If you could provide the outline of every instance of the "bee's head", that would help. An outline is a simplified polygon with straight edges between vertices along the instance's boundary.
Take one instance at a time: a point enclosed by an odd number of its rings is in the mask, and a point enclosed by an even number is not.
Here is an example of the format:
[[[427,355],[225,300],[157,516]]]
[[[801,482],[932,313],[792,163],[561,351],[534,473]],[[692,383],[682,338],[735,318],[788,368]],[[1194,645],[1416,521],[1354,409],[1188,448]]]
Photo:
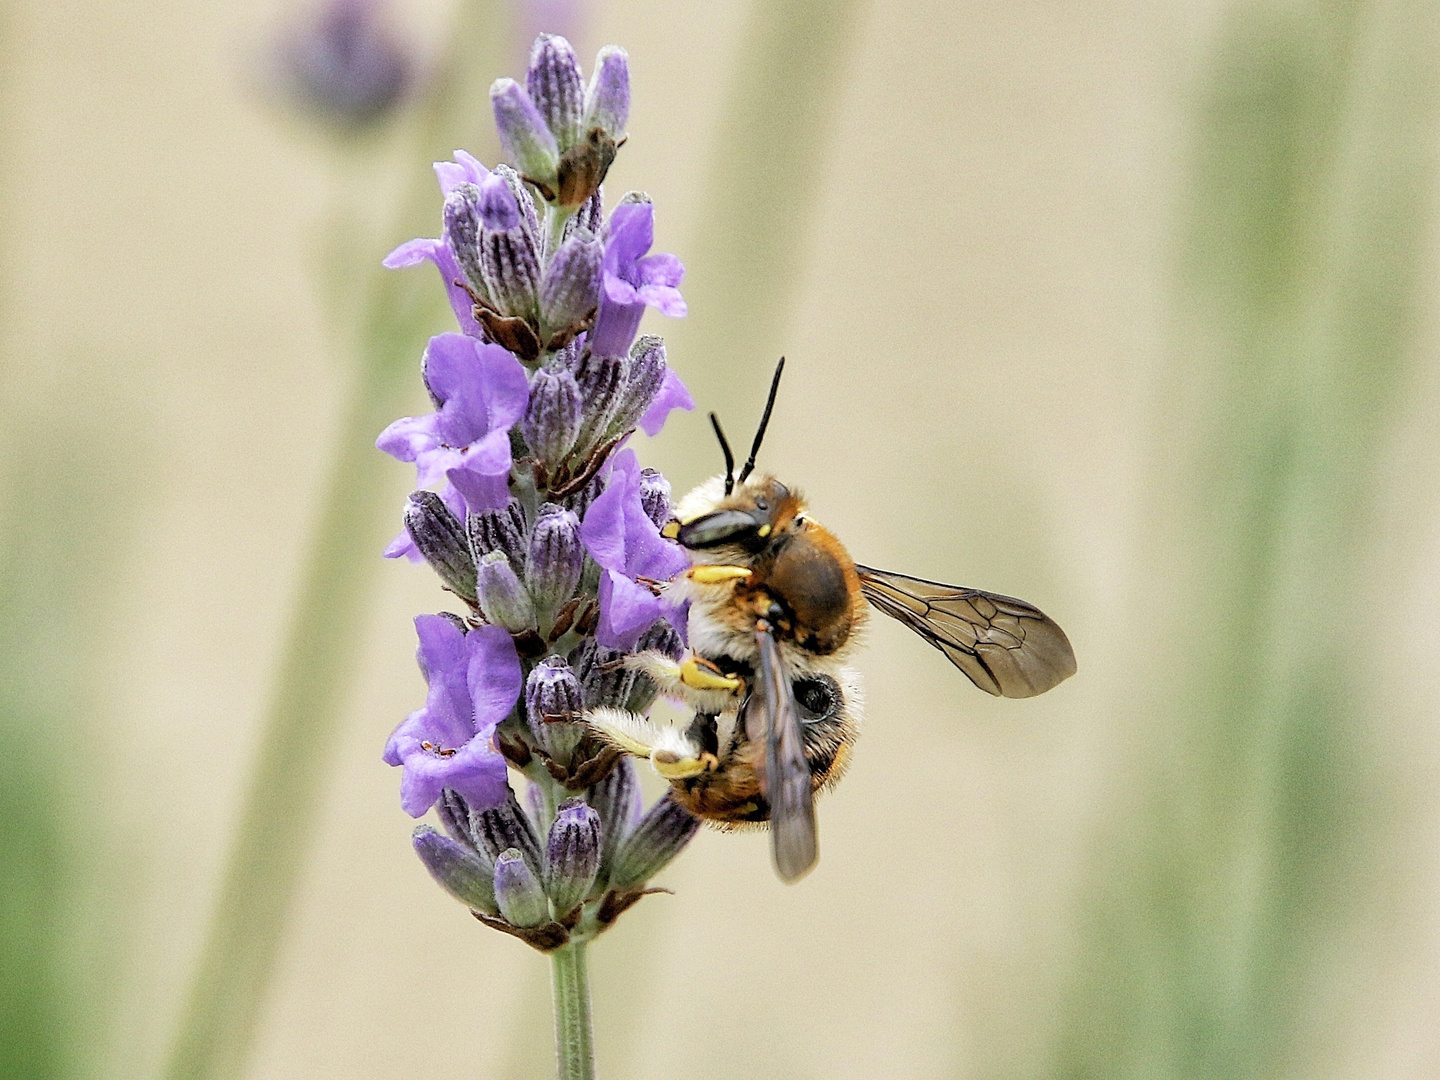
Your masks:
[[[750,478],[717,502],[709,484],[697,492],[694,501],[688,498],[680,505],[681,517],[667,526],[666,533],[689,550],[704,550],[733,545],[754,553],[761,550],[770,542],[772,536],[794,517],[799,508],[799,498],[778,480],[765,476]]]

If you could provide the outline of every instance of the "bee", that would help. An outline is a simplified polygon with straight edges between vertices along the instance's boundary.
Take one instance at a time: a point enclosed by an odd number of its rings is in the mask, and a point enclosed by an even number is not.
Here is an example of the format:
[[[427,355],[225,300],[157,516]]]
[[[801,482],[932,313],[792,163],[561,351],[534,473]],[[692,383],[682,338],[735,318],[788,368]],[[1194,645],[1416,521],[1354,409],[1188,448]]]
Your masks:
[[[800,493],[768,475],[754,475],[755,464],[785,365],[781,358],[748,460],[736,476],[734,458],[715,413],[711,417],[727,470],[682,498],[662,533],[685,547],[693,565],[664,588],[669,599],[689,602],[687,655],[678,661],[665,654],[641,652],[626,661],[651,677],[662,692],[694,710],[688,729],[658,724],[619,710],[598,709],[587,717],[594,728],[625,751],[650,760],[683,807],[723,828],[769,824],[775,870],[786,883],[800,880],[818,861],[818,830],[813,798],[842,777],[857,736],[864,703],[857,673],[847,664],[872,606],[906,625],[947,656],[974,684],[991,695],[1021,698],[1043,693],[1076,672],[1074,653],[1062,629],[1035,607],[1016,598],[900,575],[856,564],[838,539],[812,517]]]

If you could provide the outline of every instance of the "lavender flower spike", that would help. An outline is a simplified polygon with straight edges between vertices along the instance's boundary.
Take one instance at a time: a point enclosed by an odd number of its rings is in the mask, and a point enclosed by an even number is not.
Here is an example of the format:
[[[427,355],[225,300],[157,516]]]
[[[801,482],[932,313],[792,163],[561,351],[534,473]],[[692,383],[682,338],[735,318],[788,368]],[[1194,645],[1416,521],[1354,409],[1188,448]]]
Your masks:
[[[525,178],[552,192],[557,182],[559,152],[556,140],[525,90],[512,79],[501,78],[492,85],[490,93],[495,119],[502,143],[511,161]]]
[[[653,206],[645,195],[631,195],[611,214],[603,267],[603,284],[597,317],[589,342],[592,351],[600,355],[625,356],[635,338],[645,306],[654,306],[668,316],[683,317],[688,309],[678,289],[684,270],[679,260],[672,254],[647,254],[653,242]]]
[[[489,807],[505,800],[507,789],[504,761],[490,744],[494,728],[511,710],[521,690],[520,662],[510,635],[497,627],[484,627],[465,633],[444,616],[420,616],[414,621],[421,642],[417,657],[429,685],[427,703],[398,726],[386,746],[384,761],[405,768],[401,786],[401,807],[413,817],[420,817],[436,802],[444,788],[452,788],[472,807]]]
[[[400,103],[413,80],[414,66],[411,56],[387,23],[383,4],[377,0],[325,0],[305,27],[290,34],[279,46],[275,59],[276,70],[299,103],[341,126],[357,130],[372,125],[389,114]]]

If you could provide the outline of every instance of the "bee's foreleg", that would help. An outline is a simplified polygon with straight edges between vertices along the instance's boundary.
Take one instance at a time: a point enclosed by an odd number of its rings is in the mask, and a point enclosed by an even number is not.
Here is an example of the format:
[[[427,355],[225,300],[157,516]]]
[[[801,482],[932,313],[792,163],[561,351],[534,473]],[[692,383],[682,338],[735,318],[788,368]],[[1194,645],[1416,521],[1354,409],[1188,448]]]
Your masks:
[[[625,667],[640,671],[650,678],[662,694],[680,701],[699,712],[716,713],[734,705],[734,697],[743,687],[743,680],[725,674],[713,663],[692,653],[677,661],[667,654],[656,650],[649,650],[625,657]]]
[[[657,724],[642,716],[618,708],[602,707],[586,712],[584,721],[602,737],[630,755],[650,761],[657,772],[667,780],[684,779],[715,769],[718,765],[717,758],[688,735],[672,726]]]

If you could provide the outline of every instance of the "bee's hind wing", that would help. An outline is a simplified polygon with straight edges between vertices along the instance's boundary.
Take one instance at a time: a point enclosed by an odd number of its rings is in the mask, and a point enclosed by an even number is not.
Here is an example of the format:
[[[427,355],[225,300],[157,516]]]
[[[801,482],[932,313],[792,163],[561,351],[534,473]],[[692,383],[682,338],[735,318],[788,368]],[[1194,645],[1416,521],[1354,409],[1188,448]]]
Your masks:
[[[807,874],[818,860],[818,829],[814,806],[811,772],[807,763],[801,726],[790,675],[772,632],[757,628],[756,635],[759,651],[758,680],[746,713],[753,718],[757,707],[763,713],[765,747],[759,777],[761,789],[770,805],[770,828],[775,869],[783,880],[792,884]],[[760,733],[751,730],[752,739]]]
[[[981,689],[993,695],[1017,698],[1033,696],[1049,690],[1076,672],[1074,652],[1063,630],[1034,606],[1016,598],[953,586],[857,565],[862,591],[871,604],[885,614],[900,621],[942,652]]]

